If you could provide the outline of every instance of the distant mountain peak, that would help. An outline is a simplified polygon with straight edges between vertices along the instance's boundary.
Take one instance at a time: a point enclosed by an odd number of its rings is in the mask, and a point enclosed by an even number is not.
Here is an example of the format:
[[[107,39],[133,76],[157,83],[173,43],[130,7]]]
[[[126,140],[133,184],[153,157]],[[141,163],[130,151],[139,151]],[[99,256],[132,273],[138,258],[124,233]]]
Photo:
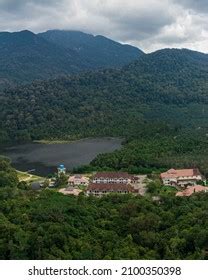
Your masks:
[[[25,34],[35,35],[32,31],[28,30],[23,30],[19,32],[15,32],[15,33],[19,33],[22,34],[20,33]]]
[[[57,30],[49,30],[43,33],[35,34],[28,30],[23,30],[19,32],[0,32],[0,85],[9,83],[19,82],[21,83],[30,82],[36,79],[47,79],[67,74],[78,73],[82,71],[93,70],[108,68],[119,68],[139,58],[144,53],[137,48],[130,46],[126,46],[102,36],[96,36],[79,31]]]

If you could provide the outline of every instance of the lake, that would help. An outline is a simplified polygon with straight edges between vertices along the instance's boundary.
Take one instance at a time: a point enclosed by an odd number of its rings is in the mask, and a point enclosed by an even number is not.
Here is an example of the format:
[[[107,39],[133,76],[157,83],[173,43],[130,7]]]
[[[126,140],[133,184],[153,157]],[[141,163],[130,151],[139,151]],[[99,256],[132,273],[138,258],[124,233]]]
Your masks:
[[[45,176],[52,173],[56,172],[57,168],[60,164],[64,164],[67,169],[71,171],[74,167],[78,167],[82,165],[89,164],[98,154],[103,153],[109,153],[121,148],[121,144],[122,140],[115,138],[97,138],[95,139],[86,139],[73,142],[69,143],[53,144],[45,144],[33,143],[18,145],[4,147],[0,147],[0,154],[9,157],[12,161],[12,166],[21,171],[26,171],[35,169],[34,174]]]

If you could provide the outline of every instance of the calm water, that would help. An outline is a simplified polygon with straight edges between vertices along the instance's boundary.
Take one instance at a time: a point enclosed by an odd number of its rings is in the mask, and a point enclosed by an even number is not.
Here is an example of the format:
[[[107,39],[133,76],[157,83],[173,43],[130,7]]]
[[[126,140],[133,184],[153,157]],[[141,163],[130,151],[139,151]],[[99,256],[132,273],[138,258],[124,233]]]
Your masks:
[[[121,144],[122,140],[113,138],[104,138],[100,139],[88,139],[77,141],[72,143],[56,144],[38,144],[34,143],[21,145],[17,145],[8,147],[0,147],[0,154],[9,157],[12,161],[12,165],[19,170],[24,171],[35,169],[34,173],[43,176],[55,172],[58,165],[63,164],[69,170],[82,165],[89,164],[98,154],[111,152],[117,149],[121,148]]]

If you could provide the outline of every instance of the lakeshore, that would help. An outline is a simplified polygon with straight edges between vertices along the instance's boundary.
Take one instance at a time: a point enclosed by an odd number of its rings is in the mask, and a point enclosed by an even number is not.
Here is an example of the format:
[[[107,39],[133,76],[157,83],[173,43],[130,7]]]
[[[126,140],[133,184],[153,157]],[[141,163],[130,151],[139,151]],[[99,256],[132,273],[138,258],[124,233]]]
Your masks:
[[[39,176],[46,176],[53,173],[57,171],[57,166],[64,164],[67,169],[70,170],[77,167],[88,164],[99,154],[105,153],[109,153],[121,148],[122,139],[106,137],[107,138],[91,138],[83,139],[75,141],[67,142],[61,142],[57,143],[53,142],[47,143],[30,143],[19,145],[8,146],[0,148],[0,154],[7,157],[11,159],[12,163],[12,166],[21,171],[26,172],[29,170],[36,170],[32,173]]]

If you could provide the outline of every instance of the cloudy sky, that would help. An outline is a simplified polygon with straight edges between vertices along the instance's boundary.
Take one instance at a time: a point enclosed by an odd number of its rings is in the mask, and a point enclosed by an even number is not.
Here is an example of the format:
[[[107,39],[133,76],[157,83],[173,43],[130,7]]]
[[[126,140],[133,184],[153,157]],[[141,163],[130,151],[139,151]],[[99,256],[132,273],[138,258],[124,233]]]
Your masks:
[[[202,51],[208,53],[208,0],[0,0],[0,31],[16,31],[26,29],[36,32],[40,32],[50,29],[56,29],[79,30],[94,34],[101,34],[118,41],[135,45],[148,52],[167,47],[188,48]]]

